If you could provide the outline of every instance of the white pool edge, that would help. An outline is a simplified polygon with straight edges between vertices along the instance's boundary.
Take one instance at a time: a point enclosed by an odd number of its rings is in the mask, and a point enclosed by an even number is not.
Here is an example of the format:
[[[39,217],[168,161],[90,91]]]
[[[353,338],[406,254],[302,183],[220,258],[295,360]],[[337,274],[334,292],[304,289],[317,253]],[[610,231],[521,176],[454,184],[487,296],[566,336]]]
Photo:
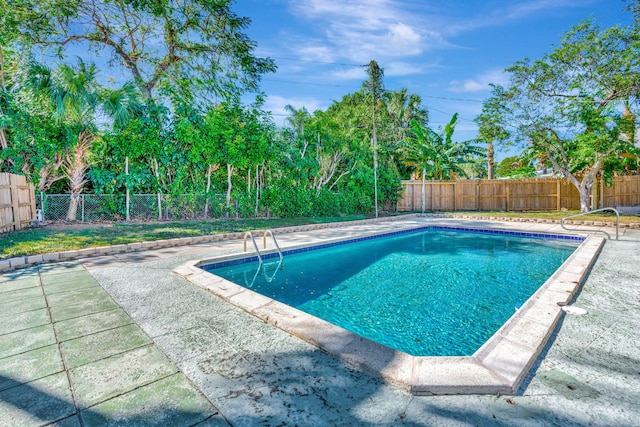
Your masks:
[[[499,330],[471,357],[415,357],[374,342],[349,331],[202,270],[199,266],[231,259],[247,257],[245,253],[188,262],[174,269],[174,273],[243,310],[301,339],[342,360],[349,365],[381,377],[386,381],[415,395],[468,394],[514,394],[544,348],[562,316],[562,306],[571,302],[591,268],[604,243],[604,238],[588,236],[563,264]],[[318,242],[303,246],[317,246]]]

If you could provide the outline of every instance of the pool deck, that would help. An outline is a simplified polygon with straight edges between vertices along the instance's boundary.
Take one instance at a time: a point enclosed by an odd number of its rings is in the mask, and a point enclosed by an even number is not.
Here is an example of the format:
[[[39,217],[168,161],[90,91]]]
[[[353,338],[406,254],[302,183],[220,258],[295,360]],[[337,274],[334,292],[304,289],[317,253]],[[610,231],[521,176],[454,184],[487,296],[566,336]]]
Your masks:
[[[0,426],[9,425],[170,425],[174,426],[245,425],[554,425],[638,426],[640,409],[640,230],[621,229],[620,241],[608,240],[573,304],[589,311],[584,316],[565,314],[519,389],[512,395],[477,395],[415,396],[372,375],[356,370],[308,343],[256,318],[174,274],[173,270],[191,261],[242,252],[243,241],[237,239],[43,264],[0,274]],[[282,247],[429,224],[506,229],[566,234],[558,225],[437,218],[414,218],[405,220],[362,224],[276,234]]]

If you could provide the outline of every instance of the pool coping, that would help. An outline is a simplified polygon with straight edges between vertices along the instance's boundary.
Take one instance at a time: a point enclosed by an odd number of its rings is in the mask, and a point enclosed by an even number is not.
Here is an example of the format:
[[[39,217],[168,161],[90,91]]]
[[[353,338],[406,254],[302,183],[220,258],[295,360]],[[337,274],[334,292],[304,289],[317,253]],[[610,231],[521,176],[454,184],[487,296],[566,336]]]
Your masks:
[[[381,377],[386,381],[415,395],[470,394],[514,394],[540,354],[563,314],[562,306],[569,304],[585,279],[604,243],[605,238],[588,236],[562,265],[473,356],[455,357],[426,357],[412,356],[366,339],[345,329],[247,289],[201,269],[201,265],[244,258],[251,255],[243,253],[190,261],[174,269],[174,273],[243,310],[309,343],[338,358],[351,366]],[[338,238],[315,243],[290,246],[282,249],[293,250],[354,239]],[[387,233],[362,233],[362,237],[374,236]],[[505,228],[494,231],[512,232]],[[550,235],[555,233],[524,233]]]

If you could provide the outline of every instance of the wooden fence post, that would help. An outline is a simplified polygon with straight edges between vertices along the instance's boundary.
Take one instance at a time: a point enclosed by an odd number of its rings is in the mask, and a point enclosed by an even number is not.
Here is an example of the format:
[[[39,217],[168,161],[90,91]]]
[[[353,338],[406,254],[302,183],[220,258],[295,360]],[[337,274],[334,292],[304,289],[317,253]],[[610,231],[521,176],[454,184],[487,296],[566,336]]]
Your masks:
[[[10,174],[9,179],[10,195],[12,207],[11,207],[13,214],[12,213],[13,220],[13,224],[9,224],[10,226],[13,225],[13,230],[17,230],[21,228],[21,224],[19,196],[19,192],[18,185],[20,184],[16,175]]]

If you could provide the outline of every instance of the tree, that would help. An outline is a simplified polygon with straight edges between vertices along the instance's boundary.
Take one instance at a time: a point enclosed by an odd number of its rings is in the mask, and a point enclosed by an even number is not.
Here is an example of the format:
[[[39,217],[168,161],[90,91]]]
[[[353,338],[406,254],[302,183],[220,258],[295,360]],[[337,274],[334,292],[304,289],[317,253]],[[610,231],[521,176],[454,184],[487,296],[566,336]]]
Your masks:
[[[637,52],[640,45],[640,35],[637,27],[613,27],[602,31],[591,22],[587,21],[573,28],[563,39],[561,44],[551,53],[536,61],[523,60],[506,70],[511,73],[510,87],[495,93],[495,102],[504,104],[503,125],[514,125],[517,140],[530,146],[532,150],[540,153],[552,164],[555,171],[569,179],[580,192],[581,211],[586,212],[591,208],[591,190],[597,176],[607,164],[622,156],[635,156],[637,150],[625,136],[623,114],[620,104],[637,102],[640,86],[640,57]]]
[[[429,178],[439,180],[447,180],[462,177],[468,177],[464,167],[470,160],[470,156],[478,156],[486,154],[484,149],[471,144],[476,140],[459,143],[452,141],[458,116],[456,112],[440,134],[436,132],[417,121],[411,122],[411,132],[403,148],[403,161],[421,171],[422,183],[422,207],[423,213],[425,208],[425,180]]]
[[[473,144],[478,140],[459,142],[453,142],[453,136],[457,122],[458,116],[456,112],[440,133],[434,131],[418,122],[412,122],[411,134],[407,141],[405,149],[405,160],[420,166],[423,170],[424,175],[429,178],[439,180],[448,180],[461,177],[468,178],[463,165],[469,162],[471,156],[485,156],[486,150]]]
[[[378,109],[378,105],[385,92],[382,79],[384,74],[383,70],[379,66],[376,61],[372,60],[366,67],[369,78],[368,82],[365,82],[365,86],[368,90],[371,104],[371,119],[372,131],[371,136],[373,147],[373,161],[374,183],[374,193],[375,215],[376,219],[378,216],[378,192],[377,181],[378,159],[378,148],[376,118],[376,114]]]
[[[22,67],[28,57],[27,53],[32,41],[32,34],[39,30],[53,30],[52,19],[57,10],[47,15],[42,15],[34,11],[37,3],[32,0],[22,0],[18,2],[0,1],[0,170],[7,170],[24,173],[37,183],[46,181],[40,180],[30,172],[34,162],[39,165],[46,159],[54,159],[54,154],[49,150],[33,150],[30,148],[57,133],[47,116],[46,107],[35,99],[27,97],[23,91],[24,75]],[[41,5],[49,0],[41,0]],[[57,160],[51,160],[54,164]]]
[[[137,98],[138,94],[134,86],[126,83],[120,90],[102,91],[95,81],[96,67],[92,64],[86,64],[79,58],[77,67],[62,64],[54,71],[39,64],[33,64],[30,71],[30,82],[32,90],[38,95],[50,100],[53,110],[53,117],[67,128],[70,143],[61,166],[68,180],[71,197],[66,220],[75,221],[79,197],[87,181],[86,173],[90,165],[91,149],[97,135],[95,121],[99,108],[117,123],[122,123],[130,117],[130,113],[138,108]]]
[[[387,93],[386,98],[387,111],[391,122],[394,140],[393,142],[398,145],[408,136],[410,127],[412,121],[417,121],[426,125],[428,121],[428,113],[426,109],[422,107],[422,100],[420,96],[416,94],[408,94],[408,89],[405,88]]]
[[[499,162],[496,172],[497,176],[501,178],[508,178],[506,177],[514,178],[531,177],[535,176],[535,169],[531,164],[529,159],[518,156],[511,156],[505,158]]]
[[[493,89],[492,96],[483,102],[482,111],[474,120],[479,126],[478,133],[478,140],[487,144],[487,165],[488,179],[494,179],[494,158],[495,154],[494,143],[504,143],[510,135],[506,129],[501,123],[504,111],[504,107],[501,102],[504,89],[499,86],[492,85]]]
[[[158,87],[172,96],[192,96],[199,92],[206,98],[208,94],[236,94],[249,90],[256,90],[262,74],[275,71],[272,59],[253,56],[256,44],[243,33],[250,23],[248,18],[240,17],[231,10],[232,0],[195,0],[187,2],[177,2],[169,0],[110,0],[62,2],[62,1],[29,2],[29,8],[34,16],[49,16],[54,24],[35,29],[28,20],[14,23],[18,29],[31,35],[30,40],[46,49],[56,48],[62,57],[70,46],[90,48],[98,57],[107,52],[111,55],[110,65],[125,67],[144,97],[151,98]],[[26,9],[20,2],[13,2],[3,10],[9,14]]]

